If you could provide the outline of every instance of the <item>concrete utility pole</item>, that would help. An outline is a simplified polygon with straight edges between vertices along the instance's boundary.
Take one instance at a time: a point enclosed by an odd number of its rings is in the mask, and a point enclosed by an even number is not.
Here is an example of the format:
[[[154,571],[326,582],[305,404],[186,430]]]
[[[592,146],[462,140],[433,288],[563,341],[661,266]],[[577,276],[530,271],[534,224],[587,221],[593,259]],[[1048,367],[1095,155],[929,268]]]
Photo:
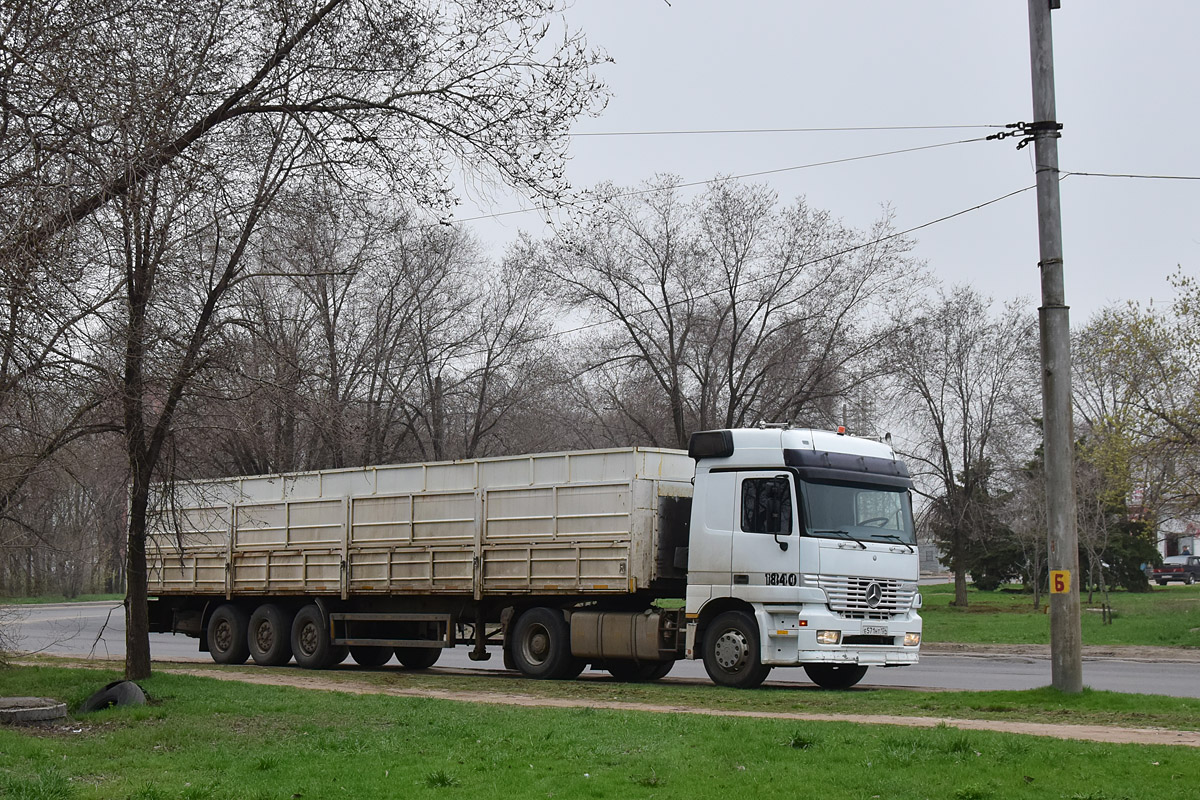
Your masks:
[[[1066,693],[1082,692],[1081,618],[1080,610],[1076,504],[1075,500],[1069,314],[1064,291],[1057,140],[1059,136],[1054,91],[1051,9],[1059,7],[1059,0],[1029,0],[1029,22],[1034,123],[1030,127],[1035,151],[1042,303],[1039,312],[1043,385],[1044,438],[1049,560],[1051,580],[1050,612],[1051,632],[1052,686]]]

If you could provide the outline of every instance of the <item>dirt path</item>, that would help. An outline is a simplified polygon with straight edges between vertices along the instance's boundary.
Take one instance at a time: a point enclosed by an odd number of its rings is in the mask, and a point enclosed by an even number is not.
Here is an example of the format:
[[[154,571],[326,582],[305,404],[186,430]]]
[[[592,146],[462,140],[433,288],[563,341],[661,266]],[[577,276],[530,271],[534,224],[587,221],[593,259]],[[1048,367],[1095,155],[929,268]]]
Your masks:
[[[313,674],[295,674],[276,671],[243,672],[228,670],[202,670],[160,665],[157,669],[166,672],[264,685],[279,685],[312,690],[439,699],[499,705],[556,708],[580,708],[585,707],[647,712],[828,722],[844,722],[921,727],[944,725],[967,730],[981,730],[1120,744],[1180,745],[1200,748],[1200,731],[1181,731],[1153,728],[1131,728],[1090,725],[1068,725],[998,720],[980,720],[884,715],[844,715],[779,712],[740,711],[588,699],[552,698],[510,693],[447,691],[424,689],[392,689],[341,679],[335,681]]]

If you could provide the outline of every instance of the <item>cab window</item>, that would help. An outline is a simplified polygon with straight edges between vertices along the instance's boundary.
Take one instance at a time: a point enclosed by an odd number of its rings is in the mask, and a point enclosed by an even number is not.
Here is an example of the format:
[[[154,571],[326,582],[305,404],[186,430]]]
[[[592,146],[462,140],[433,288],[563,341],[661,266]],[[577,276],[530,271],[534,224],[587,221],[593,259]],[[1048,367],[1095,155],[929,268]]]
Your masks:
[[[789,534],[792,529],[792,507],[790,483],[785,475],[771,478],[747,478],[742,483],[741,510],[741,530],[750,533],[779,534]]]

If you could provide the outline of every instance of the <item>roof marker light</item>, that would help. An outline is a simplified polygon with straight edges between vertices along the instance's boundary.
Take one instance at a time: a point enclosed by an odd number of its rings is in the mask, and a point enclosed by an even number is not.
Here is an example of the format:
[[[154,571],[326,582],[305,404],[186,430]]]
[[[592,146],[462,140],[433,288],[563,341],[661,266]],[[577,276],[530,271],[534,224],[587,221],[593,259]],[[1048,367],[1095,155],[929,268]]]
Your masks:
[[[837,429],[837,435],[842,436],[844,436],[846,432],[846,428],[847,427],[839,425]]]

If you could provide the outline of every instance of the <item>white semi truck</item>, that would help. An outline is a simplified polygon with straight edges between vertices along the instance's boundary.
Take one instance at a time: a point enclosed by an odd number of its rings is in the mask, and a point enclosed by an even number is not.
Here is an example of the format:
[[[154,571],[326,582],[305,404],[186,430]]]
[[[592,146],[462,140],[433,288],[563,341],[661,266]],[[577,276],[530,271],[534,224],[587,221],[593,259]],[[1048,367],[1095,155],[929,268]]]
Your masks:
[[[714,683],[738,687],[757,687],[775,666],[803,666],[812,681],[828,689],[854,686],[870,667],[916,664],[921,635],[918,565],[907,470],[886,444],[830,432],[780,427],[696,432],[687,452],[652,448],[611,449],[258,476],[177,484],[163,494],[168,509],[149,538],[151,630],[195,636],[217,662],[330,667],[351,655],[360,666],[380,666],[395,656],[405,668],[432,667],[443,648],[471,644],[473,660],[487,660],[489,645],[502,645],[505,665],[535,678],[572,678],[590,664],[626,681],[662,678],[678,658],[701,658]]]

